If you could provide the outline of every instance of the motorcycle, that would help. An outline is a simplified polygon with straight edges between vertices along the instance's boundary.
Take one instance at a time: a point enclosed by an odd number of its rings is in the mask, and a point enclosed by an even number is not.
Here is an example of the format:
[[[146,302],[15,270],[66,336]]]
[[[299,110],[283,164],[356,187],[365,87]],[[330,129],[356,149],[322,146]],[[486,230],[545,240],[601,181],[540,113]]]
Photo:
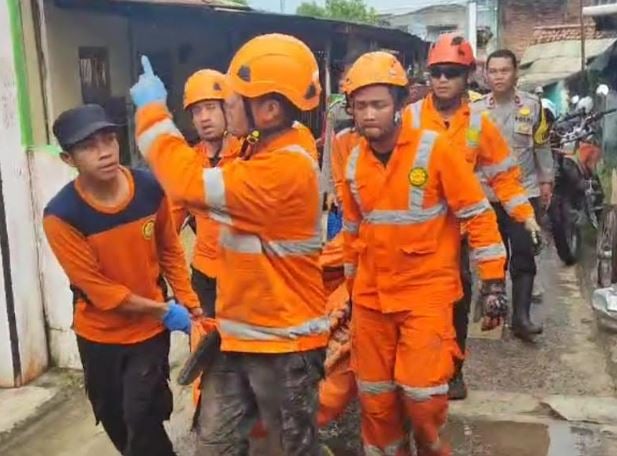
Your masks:
[[[555,245],[559,257],[567,265],[572,265],[580,261],[582,250],[582,229],[587,222],[594,230],[598,230],[603,207],[604,193],[595,167],[603,154],[596,138],[599,130],[599,122],[604,116],[617,110],[613,109],[599,112],[590,112],[586,108],[557,120],[553,126],[551,137],[551,143],[556,165],[555,184],[552,201],[548,209],[548,213]]]

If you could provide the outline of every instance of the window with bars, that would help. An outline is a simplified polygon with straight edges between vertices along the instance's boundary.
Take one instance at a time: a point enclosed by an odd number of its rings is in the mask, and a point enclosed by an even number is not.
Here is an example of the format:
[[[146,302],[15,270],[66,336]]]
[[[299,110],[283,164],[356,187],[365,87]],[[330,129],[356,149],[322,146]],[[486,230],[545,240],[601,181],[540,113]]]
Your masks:
[[[80,47],[78,51],[79,53],[79,70],[83,103],[93,103],[104,104],[110,97],[111,90],[110,85],[110,73],[108,51],[106,47]]]

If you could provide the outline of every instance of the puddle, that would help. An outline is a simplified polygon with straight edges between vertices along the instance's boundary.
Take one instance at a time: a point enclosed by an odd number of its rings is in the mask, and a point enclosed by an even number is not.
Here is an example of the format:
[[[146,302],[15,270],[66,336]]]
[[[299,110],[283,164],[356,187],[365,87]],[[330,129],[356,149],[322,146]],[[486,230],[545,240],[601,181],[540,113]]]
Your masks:
[[[524,423],[508,421],[492,421],[451,417],[445,432],[445,437],[453,449],[453,456],[617,456],[617,440],[612,436],[600,434],[598,427],[555,420],[548,423]],[[359,426],[343,426],[331,429],[328,434],[322,436],[336,456],[362,456],[360,440],[358,433]]]
[[[599,434],[588,427],[576,425],[566,422],[555,421],[548,424],[511,422],[507,421],[466,421],[451,419],[446,431],[446,435],[453,447],[453,455],[458,456],[607,456],[611,454],[604,446]]]

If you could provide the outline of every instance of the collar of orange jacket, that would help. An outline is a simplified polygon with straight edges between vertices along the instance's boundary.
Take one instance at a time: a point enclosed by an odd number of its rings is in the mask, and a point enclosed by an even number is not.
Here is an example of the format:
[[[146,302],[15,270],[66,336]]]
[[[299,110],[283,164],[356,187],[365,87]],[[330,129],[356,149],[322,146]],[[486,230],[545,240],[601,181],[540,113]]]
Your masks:
[[[232,156],[238,155],[241,145],[241,141],[235,137],[227,133],[226,133],[221,144],[220,157],[223,158],[234,157]],[[202,140],[195,145],[195,150],[207,158],[211,158],[208,152],[208,147],[205,141]]]
[[[425,103],[423,113],[430,113],[431,116],[437,116],[440,120],[444,121],[442,114],[438,111],[436,106],[434,102],[434,95],[432,94],[425,98]],[[464,116],[469,117],[470,113],[470,109],[469,102],[467,98],[463,97],[459,106],[457,109],[448,121],[453,123],[453,120],[459,118],[459,116]]]
[[[422,118],[421,121],[422,128],[432,130],[441,133],[447,133],[450,135],[455,135],[469,126],[470,106],[466,99],[463,99],[461,104],[450,118],[446,120],[436,108],[432,95],[424,100],[421,113]]]
[[[253,155],[261,153],[265,151],[271,151],[285,148],[290,145],[297,145],[303,148],[311,157],[315,158],[316,154],[315,147],[315,141],[309,129],[307,128],[290,128],[270,137],[265,138],[257,143],[255,153]]]

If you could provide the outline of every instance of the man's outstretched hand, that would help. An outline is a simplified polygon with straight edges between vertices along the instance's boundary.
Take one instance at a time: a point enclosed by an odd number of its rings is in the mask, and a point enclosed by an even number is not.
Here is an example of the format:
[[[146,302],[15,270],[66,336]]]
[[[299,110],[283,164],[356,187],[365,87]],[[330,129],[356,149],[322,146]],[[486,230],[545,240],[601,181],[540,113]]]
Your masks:
[[[139,78],[137,83],[131,87],[130,94],[134,104],[139,108],[151,103],[156,102],[166,104],[167,98],[167,91],[162,81],[154,72],[147,56],[143,55],[141,58],[141,62],[143,71]]]

